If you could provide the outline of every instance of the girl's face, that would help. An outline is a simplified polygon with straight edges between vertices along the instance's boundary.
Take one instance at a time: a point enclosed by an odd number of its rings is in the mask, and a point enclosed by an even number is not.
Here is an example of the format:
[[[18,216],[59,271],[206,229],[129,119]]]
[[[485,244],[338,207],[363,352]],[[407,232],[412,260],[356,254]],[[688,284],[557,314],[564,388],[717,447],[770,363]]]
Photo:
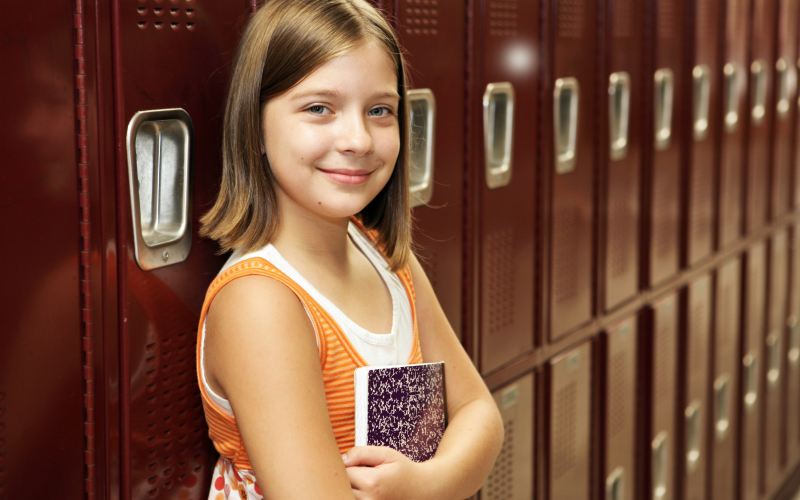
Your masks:
[[[268,160],[278,184],[277,190],[281,211],[298,210],[328,219],[345,218],[360,212],[381,190],[389,180],[399,154],[400,134],[398,117],[400,96],[397,91],[397,75],[386,51],[374,43],[366,43],[343,55],[325,63],[290,90],[272,99],[266,104],[263,116],[264,143]]]

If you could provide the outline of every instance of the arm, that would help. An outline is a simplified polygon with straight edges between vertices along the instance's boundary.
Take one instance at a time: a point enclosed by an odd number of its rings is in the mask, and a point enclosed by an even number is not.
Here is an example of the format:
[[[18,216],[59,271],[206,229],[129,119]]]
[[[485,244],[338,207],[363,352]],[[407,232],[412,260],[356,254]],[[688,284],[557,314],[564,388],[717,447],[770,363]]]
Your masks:
[[[210,385],[231,403],[246,450],[265,498],[296,499],[354,499],[329,420],[318,350],[312,325],[301,303],[287,287],[272,279],[256,276],[247,276],[235,280],[223,288],[215,298],[208,314],[205,346],[205,372]]]
[[[460,344],[445,315],[424,272],[416,258],[412,257],[410,267],[416,291],[417,317],[421,347],[425,363],[445,360],[447,402],[449,418],[448,426],[434,458],[421,464],[415,464],[398,453],[385,448],[363,447],[355,448],[347,453],[346,466],[358,499],[360,491],[385,491],[377,494],[364,494],[363,498],[410,498],[461,499],[469,497],[480,488],[488,475],[501,448],[503,437],[503,424],[496,406],[484,382]],[[386,460],[396,464],[398,478],[393,478],[390,470],[382,477],[376,473],[378,468],[352,467],[356,465],[378,465]],[[406,491],[416,486],[426,487],[424,492]],[[411,481],[402,475],[418,475],[419,480]],[[398,490],[402,490],[402,495],[392,496]],[[388,484],[381,488],[382,480]]]

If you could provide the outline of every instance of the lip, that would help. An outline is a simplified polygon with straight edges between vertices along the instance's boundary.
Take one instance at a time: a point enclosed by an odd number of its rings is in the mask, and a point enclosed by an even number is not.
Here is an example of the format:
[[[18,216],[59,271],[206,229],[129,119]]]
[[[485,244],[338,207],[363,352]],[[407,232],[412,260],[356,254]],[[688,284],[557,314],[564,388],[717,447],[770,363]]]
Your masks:
[[[318,170],[331,179],[342,184],[351,184],[349,185],[362,184],[368,180],[373,171],[367,170],[339,169],[324,169],[318,168]]]

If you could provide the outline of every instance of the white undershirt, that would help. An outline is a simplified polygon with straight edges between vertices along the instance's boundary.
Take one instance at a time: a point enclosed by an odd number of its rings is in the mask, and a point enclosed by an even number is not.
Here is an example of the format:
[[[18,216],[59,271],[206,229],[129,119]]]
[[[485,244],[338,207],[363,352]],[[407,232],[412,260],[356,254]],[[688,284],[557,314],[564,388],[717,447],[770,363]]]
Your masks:
[[[348,232],[352,241],[367,257],[380,274],[391,295],[393,316],[391,333],[378,334],[370,332],[355,323],[312,285],[293,267],[289,264],[271,243],[259,250],[245,254],[234,252],[220,271],[220,273],[242,261],[252,258],[263,258],[284,273],[308,293],[334,319],[358,353],[371,366],[388,366],[408,363],[413,345],[413,322],[411,311],[410,299],[400,279],[388,269],[387,262],[356,224],[350,222]],[[210,387],[205,377],[204,368],[205,322],[200,340],[203,346],[201,353],[201,377],[205,390],[212,402],[229,415],[233,415],[229,401],[216,394]]]

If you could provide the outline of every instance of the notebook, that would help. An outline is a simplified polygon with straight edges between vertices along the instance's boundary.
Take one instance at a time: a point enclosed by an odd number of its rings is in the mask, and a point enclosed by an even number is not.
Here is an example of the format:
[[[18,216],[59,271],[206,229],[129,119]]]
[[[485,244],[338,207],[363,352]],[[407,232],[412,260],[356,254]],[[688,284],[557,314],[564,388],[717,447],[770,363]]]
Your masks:
[[[446,424],[446,404],[444,374],[444,362],[380,367],[363,367],[355,370],[355,392],[356,446],[374,445],[391,447],[417,462],[423,462],[433,457],[444,432]]]

